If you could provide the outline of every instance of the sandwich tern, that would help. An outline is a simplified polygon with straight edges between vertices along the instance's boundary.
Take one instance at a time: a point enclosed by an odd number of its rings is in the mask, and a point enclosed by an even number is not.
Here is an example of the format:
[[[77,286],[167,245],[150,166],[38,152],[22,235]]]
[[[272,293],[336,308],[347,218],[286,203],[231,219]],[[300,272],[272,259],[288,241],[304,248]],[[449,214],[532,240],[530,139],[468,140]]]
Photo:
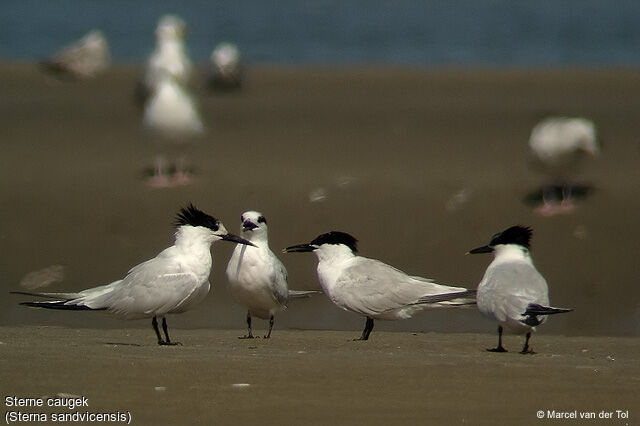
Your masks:
[[[92,30],[81,39],[75,43],[64,48],[53,56],[45,60],[41,63],[45,70],[57,73],[65,73],[70,76],[78,78],[90,78],[103,71],[110,65],[110,54],[107,40],[101,31],[97,30]]]
[[[253,338],[251,321],[253,315],[269,321],[269,328],[265,338],[270,338],[274,322],[274,315],[278,312],[285,309],[289,298],[307,297],[316,291],[296,291],[288,289],[287,272],[283,264],[270,249],[268,243],[268,228],[266,218],[258,211],[246,211],[241,216],[241,237],[253,243],[253,247],[244,245],[236,247],[229,261],[226,271],[226,275],[229,282],[232,295],[238,303],[247,308],[247,318],[248,334],[241,338]]]
[[[550,117],[537,124],[532,130],[529,140],[529,145],[533,160],[533,165],[547,175],[550,180],[543,188],[543,204],[538,211],[542,214],[547,215],[572,212],[574,206],[571,195],[572,187],[571,176],[582,162],[586,156],[596,156],[599,152],[599,147],[595,124],[591,121],[584,118],[560,117]],[[557,186],[561,187],[562,196],[560,205],[555,205],[552,200],[552,194]]]
[[[34,301],[20,303],[23,305],[42,308],[68,310],[103,310],[123,319],[152,318],[152,324],[159,345],[175,345],[180,343],[170,341],[166,319],[166,315],[185,312],[203,300],[210,290],[210,284],[208,280],[213,261],[210,250],[211,246],[215,241],[222,240],[248,245],[252,243],[228,232],[220,221],[189,204],[178,213],[176,223],[175,243],[155,257],[132,268],[124,278],[105,285],[87,289],[79,292],[55,293],[15,292],[16,293],[52,299],[47,301]],[[158,328],[158,319],[162,319],[163,339]]]
[[[572,311],[572,309],[550,307],[547,282],[534,266],[530,253],[530,240],[533,232],[529,227],[513,226],[493,236],[488,245],[471,250],[468,254],[487,253],[494,253],[494,259],[487,269],[477,291],[477,307],[484,315],[498,322],[498,347],[488,350],[494,352],[506,352],[502,344],[503,326],[516,334],[527,334],[521,354],[534,354],[529,345],[531,335],[535,328],[546,320],[548,315]]]
[[[378,260],[362,257],[357,254],[357,240],[345,232],[333,231],[319,236],[309,243],[291,246],[283,250],[287,252],[314,252],[318,259],[317,274],[321,287],[330,300],[343,309],[360,314],[366,317],[365,327],[359,340],[367,340],[374,326],[374,319],[389,320],[408,319],[418,312],[430,307],[461,306],[475,303],[475,290],[436,284],[431,280],[415,276],[410,276],[399,270]]]

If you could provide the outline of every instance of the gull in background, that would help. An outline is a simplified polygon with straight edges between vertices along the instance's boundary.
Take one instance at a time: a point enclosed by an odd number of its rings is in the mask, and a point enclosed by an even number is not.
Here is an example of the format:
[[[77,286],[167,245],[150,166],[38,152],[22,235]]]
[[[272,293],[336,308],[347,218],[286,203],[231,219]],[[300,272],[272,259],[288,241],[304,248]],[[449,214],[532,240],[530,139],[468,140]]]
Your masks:
[[[120,318],[131,319],[152,318],[152,324],[159,345],[175,345],[181,343],[173,342],[169,338],[166,315],[185,312],[203,300],[210,290],[209,276],[213,261],[210,250],[212,244],[216,241],[221,240],[250,245],[250,242],[227,232],[222,222],[190,205],[178,213],[176,224],[175,243],[155,257],[132,268],[124,278],[111,283],[77,292],[59,293],[14,292],[18,294],[23,294],[51,299],[47,301],[23,302],[22,305],[42,308],[66,310],[104,310]],[[162,319],[162,326],[165,339],[161,336],[158,326],[158,319]]]
[[[569,213],[575,208],[572,198],[572,186],[571,177],[587,156],[595,156],[599,154],[599,147],[595,124],[591,121],[584,118],[558,117],[550,117],[537,124],[532,130],[529,140],[529,145],[533,159],[533,166],[547,175],[550,181],[543,187],[543,204],[537,212],[544,215],[553,215],[559,213]],[[562,193],[561,201],[558,205],[552,201],[554,189],[559,186]]]
[[[140,104],[144,104],[148,97],[152,95],[162,80],[168,75],[173,77],[177,83],[185,87],[189,84],[192,72],[192,64],[186,52],[184,41],[187,26],[184,20],[175,15],[165,15],[159,19],[155,32],[156,46],[148,60],[143,77],[139,83],[136,92],[136,96]]]
[[[229,91],[241,88],[244,76],[240,53],[236,45],[226,42],[217,45],[211,53],[209,67],[209,78],[208,76],[209,85],[213,90],[222,91]]]
[[[270,249],[268,243],[268,228],[266,218],[258,211],[246,211],[241,216],[241,237],[251,242],[254,246],[236,246],[227,267],[226,274],[233,297],[241,305],[247,308],[247,318],[248,334],[240,338],[253,338],[251,321],[253,315],[269,321],[269,328],[265,338],[270,338],[274,322],[274,314],[286,308],[287,301],[291,298],[307,297],[318,292],[312,291],[296,291],[288,289],[287,272],[283,264]]]
[[[488,350],[494,352],[506,352],[502,344],[502,334],[505,327],[516,334],[527,334],[521,354],[534,354],[528,343],[535,328],[546,320],[548,315],[568,312],[572,309],[550,307],[547,282],[534,266],[530,254],[530,242],[532,229],[520,226],[513,226],[493,236],[488,245],[471,250],[468,254],[487,253],[494,253],[494,259],[487,269],[477,291],[477,308],[486,316],[498,322],[498,347]]]
[[[79,79],[91,78],[108,68],[110,64],[110,54],[107,40],[101,31],[94,29],[77,42],[64,48],[53,56],[41,62],[42,67],[47,71],[59,74],[65,74]]]
[[[333,231],[319,236],[309,243],[292,246],[283,250],[287,252],[314,252],[318,259],[317,273],[321,287],[330,300],[343,309],[360,314],[366,317],[365,327],[359,340],[367,340],[374,326],[374,319],[389,320],[407,319],[426,308],[469,305],[475,303],[475,290],[436,284],[431,280],[415,276],[410,276],[399,270],[378,260],[362,257],[357,254],[357,240],[345,232]]]
[[[155,144],[160,152],[156,155],[154,173],[149,182],[152,186],[165,187],[189,183],[190,177],[187,169],[186,150],[190,142],[203,133],[204,129],[199,113],[191,96],[181,84],[171,75],[165,74],[158,83],[153,94],[148,100],[145,106],[143,120],[144,127],[153,135]],[[177,157],[175,174],[170,178],[167,171],[166,151],[171,151],[173,157]]]

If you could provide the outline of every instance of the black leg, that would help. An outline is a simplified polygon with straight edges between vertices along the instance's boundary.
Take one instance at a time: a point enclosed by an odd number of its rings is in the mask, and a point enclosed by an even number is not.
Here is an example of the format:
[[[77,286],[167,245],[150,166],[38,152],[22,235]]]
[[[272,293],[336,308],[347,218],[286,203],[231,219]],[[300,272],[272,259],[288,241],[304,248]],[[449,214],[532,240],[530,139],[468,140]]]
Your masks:
[[[251,316],[250,311],[247,311],[247,315],[246,320],[248,328],[248,334],[244,336],[239,337],[239,339],[253,339],[254,337],[252,333]]]
[[[171,342],[169,337],[168,330],[167,322],[165,317],[163,317],[162,324],[162,326],[166,339],[167,340],[162,343],[159,342],[159,344],[164,345],[183,345],[179,342]]]
[[[158,328],[158,325],[157,318],[154,316],[152,320],[152,325],[157,336],[159,346],[160,345],[162,345],[166,343],[162,338],[160,332]]]
[[[531,332],[526,333],[526,337],[524,345],[522,351],[519,353],[524,354],[535,354],[535,353],[529,346],[529,341],[531,337]]]
[[[499,352],[497,353],[507,352],[507,351],[502,345],[502,341],[503,327],[499,325],[498,330],[499,337],[498,341],[498,345],[496,348],[488,349],[487,350],[491,352]]]
[[[270,338],[272,330],[274,323],[274,317],[272,314],[270,317],[269,323],[269,327],[267,335],[263,337],[267,339]]]
[[[374,321],[371,317],[367,317],[365,325],[365,327],[360,338],[353,340],[368,340],[370,334],[374,326]]]

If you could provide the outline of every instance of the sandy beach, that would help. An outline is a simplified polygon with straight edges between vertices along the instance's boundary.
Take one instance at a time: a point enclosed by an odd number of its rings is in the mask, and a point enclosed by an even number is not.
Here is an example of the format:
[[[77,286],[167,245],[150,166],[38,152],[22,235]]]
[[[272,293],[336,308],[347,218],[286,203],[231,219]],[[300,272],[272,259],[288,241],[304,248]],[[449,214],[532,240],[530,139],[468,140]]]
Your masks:
[[[560,424],[571,420],[537,419],[537,410],[614,411],[614,418],[589,420],[589,424],[634,424],[638,415],[640,304],[637,219],[640,208],[640,120],[640,72],[626,69],[574,70],[433,70],[402,68],[315,68],[263,66],[249,69],[246,87],[238,94],[210,95],[194,83],[207,134],[189,152],[196,176],[192,185],[162,190],[149,188],[142,179],[155,154],[132,97],[139,68],[121,66],[87,82],[58,81],[41,73],[33,63],[1,64],[0,130],[1,228],[0,336],[2,359],[0,378],[5,396],[38,397],[62,393],[87,397],[91,410],[130,411],[133,424],[389,424]],[[232,302],[223,273],[233,245],[218,242],[213,248],[212,292],[195,310],[169,319],[175,337],[184,347],[158,348],[148,321],[124,322],[99,313],[42,311],[18,306],[26,297],[9,294],[29,272],[60,264],[65,279],[46,288],[50,291],[73,291],[110,282],[172,243],[172,223],[178,208],[190,202],[221,219],[229,230],[237,231],[241,212],[256,208],[269,219],[270,243],[288,268],[291,289],[318,289],[313,255],[279,254],[282,247],[307,242],[327,230],[344,230],[359,238],[361,254],[442,283],[476,288],[491,257],[463,255],[470,249],[487,243],[492,234],[516,223],[534,228],[532,253],[535,264],[549,282],[552,305],[575,308],[573,313],[552,318],[533,338],[534,356],[519,356],[520,338],[509,337],[505,344],[513,351],[499,356],[483,350],[495,344],[495,326],[474,309],[427,312],[407,322],[377,322],[370,342],[352,342],[364,326],[362,318],[339,310],[321,295],[294,303],[277,318],[273,340],[237,341],[244,330],[244,310]],[[601,156],[585,166],[578,179],[595,187],[571,215],[540,217],[522,200],[543,181],[528,165],[527,142],[532,127],[547,114],[586,116],[596,122],[603,147]],[[629,419],[616,419],[615,410],[629,410]]]
[[[178,330],[174,333],[185,345],[180,347],[158,347],[144,330],[108,330],[32,327],[1,327],[2,374],[5,394],[24,397],[65,396],[86,397],[90,406],[71,410],[39,410],[47,413],[74,412],[130,412],[133,424],[315,424],[358,424],[381,425],[398,422],[405,424],[515,424],[532,425],[562,423],[570,420],[546,419],[547,411],[588,413],[613,412],[613,419],[591,419],[588,424],[626,425],[636,423],[640,368],[637,361],[639,341],[632,338],[610,338],[539,336],[536,355],[526,357],[517,353],[493,354],[481,349],[495,342],[486,334],[464,334],[376,332],[368,343],[351,341],[355,333],[328,331],[282,331],[272,339],[237,340],[238,331]],[[506,339],[507,347],[522,343],[518,338]],[[619,418],[616,411],[629,412],[629,419]],[[536,413],[543,409],[545,417],[540,421]]]

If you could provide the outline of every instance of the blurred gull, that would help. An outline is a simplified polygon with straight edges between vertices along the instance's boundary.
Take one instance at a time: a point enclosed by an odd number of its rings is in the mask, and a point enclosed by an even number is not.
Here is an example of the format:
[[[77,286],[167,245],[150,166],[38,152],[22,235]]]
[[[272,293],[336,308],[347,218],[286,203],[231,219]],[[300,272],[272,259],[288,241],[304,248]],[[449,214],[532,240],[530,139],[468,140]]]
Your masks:
[[[159,345],[171,345],[180,344],[170,341],[165,315],[185,312],[203,300],[210,290],[209,277],[213,262],[210,250],[211,246],[215,241],[222,240],[245,244],[252,243],[227,232],[220,221],[190,205],[178,213],[176,224],[175,243],[155,257],[132,268],[124,278],[105,285],[71,293],[39,293],[15,292],[54,300],[21,303],[27,306],[64,310],[104,310],[124,319],[152,318],[152,323]],[[161,318],[165,339],[161,336],[158,326],[158,318]]]
[[[209,72],[208,78],[210,87],[215,90],[228,90],[239,89],[243,83],[243,70],[240,53],[236,45],[225,42],[217,45],[212,52],[210,57]]]
[[[179,17],[175,15],[164,15],[158,22],[155,32],[156,42],[156,46],[148,60],[142,80],[138,85],[137,94],[138,99],[143,103],[151,96],[163,79],[168,75],[173,77],[176,82],[186,87],[188,85],[192,71],[192,64],[186,53],[184,42],[184,38],[186,30],[186,23]]]
[[[547,282],[535,268],[530,255],[530,240],[532,233],[531,229],[520,226],[513,226],[500,233],[495,234],[488,245],[471,250],[468,254],[493,253],[494,259],[487,269],[477,291],[477,308],[486,316],[498,322],[498,347],[488,350],[494,352],[507,352],[502,345],[503,326],[517,334],[527,334],[521,354],[534,354],[529,345],[531,335],[535,328],[546,320],[547,315],[568,312],[572,309],[550,307]]]
[[[200,115],[192,98],[185,88],[171,75],[165,74],[158,82],[152,96],[148,99],[144,109],[143,125],[152,134],[154,142],[160,151],[156,157],[154,172],[150,182],[152,186],[163,187],[187,183],[190,179],[186,163],[186,150],[188,143],[193,141],[195,137],[202,134],[204,130]],[[177,157],[176,170],[172,179],[168,176],[165,155],[167,150],[172,151],[173,157]]]
[[[236,246],[226,269],[226,275],[229,282],[232,295],[238,303],[247,308],[247,318],[248,334],[242,338],[253,338],[251,321],[253,316],[269,320],[269,328],[265,338],[270,338],[274,322],[274,315],[278,312],[285,309],[289,298],[305,297],[316,292],[312,291],[294,291],[288,289],[287,272],[283,264],[270,249],[268,243],[268,229],[266,219],[259,211],[247,211],[241,215],[241,237],[251,242],[255,246]]]
[[[78,78],[89,78],[93,77],[98,73],[106,69],[110,64],[110,56],[108,42],[100,30],[92,30],[80,40],[73,44],[64,48],[53,56],[45,60],[41,63],[45,70],[57,73],[66,74]]]
[[[322,288],[331,301],[343,309],[360,314],[366,317],[365,327],[359,340],[368,340],[374,325],[374,319],[391,320],[407,319],[427,308],[475,304],[475,290],[436,284],[431,280],[415,276],[410,276],[391,266],[376,260],[357,255],[356,238],[344,232],[333,231],[319,236],[308,244],[294,245],[283,250],[287,252],[315,252],[318,259],[317,275]]]
[[[547,215],[570,212],[574,207],[571,195],[572,186],[571,177],[586,155],[595,156],[600,152],[594,123],[584,118],[552,117],[542,121],[533,128],[529,141],[529,145],[533,156],[535,166],[543,171],[550,179],[543,189],[543,205],[538,211],[542,214]],[[562,198],[559,206],[552,201],[552,194],[555,186],[561,186]]]

